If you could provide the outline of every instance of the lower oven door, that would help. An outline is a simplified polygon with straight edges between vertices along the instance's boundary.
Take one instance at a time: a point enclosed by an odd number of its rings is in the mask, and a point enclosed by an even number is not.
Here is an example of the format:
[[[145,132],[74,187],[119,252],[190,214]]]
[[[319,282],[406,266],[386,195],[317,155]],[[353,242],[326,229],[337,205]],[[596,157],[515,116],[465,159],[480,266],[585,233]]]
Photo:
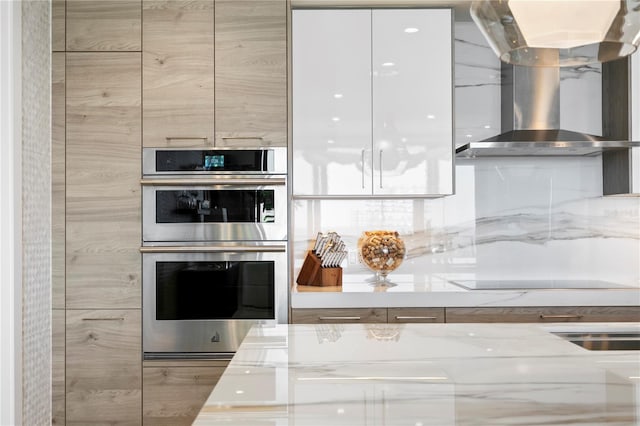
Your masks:
[[[194,356],[235,352],[251,326],[257,323],[266,324],[287,323],[287,267],[286,244],[281,242],[271,244],[262,243],[236,245],[231,243],[212,246],[202,246],[142,247],[143,269],[143,350],[146,358]]]

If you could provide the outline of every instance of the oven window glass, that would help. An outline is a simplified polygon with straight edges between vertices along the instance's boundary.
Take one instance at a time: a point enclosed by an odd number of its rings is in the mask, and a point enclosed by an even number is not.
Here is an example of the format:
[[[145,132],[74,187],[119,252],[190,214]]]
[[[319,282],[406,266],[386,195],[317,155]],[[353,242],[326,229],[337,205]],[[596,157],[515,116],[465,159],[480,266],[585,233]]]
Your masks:
[[[156,190],[156,223],[271,223],[275,221],[274,190]]]
[[[224,261],[220,262],[156,262],[156,320],[206,320],[229,319],[275,319],[274,300],[274,261]]]

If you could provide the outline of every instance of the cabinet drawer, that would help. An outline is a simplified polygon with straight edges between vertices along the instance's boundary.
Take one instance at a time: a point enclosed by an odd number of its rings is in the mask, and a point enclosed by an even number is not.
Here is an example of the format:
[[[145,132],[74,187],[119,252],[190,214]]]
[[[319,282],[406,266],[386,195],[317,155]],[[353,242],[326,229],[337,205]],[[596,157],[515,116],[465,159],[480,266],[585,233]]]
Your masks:
[[[308,323],[312,324],[325,323],[387,323],[387,308],[337,308],[335,309],[292,309],[291,322],[295,324],[299,324]]]
[[[228,362],[224,362],[217,366],[195,366],[188,363],[184,366],[176,366],[181,362],[174,362],[169,366],[147,367],[143,368],[143,425],[169,425],[174,426],[191,425],[203,405],[224,371]]]
[[[66,424],[139,424],[141,417],[142,371],[141,358],[141,310],[66,310]]]
[[[512,307],[478,308],[446,308],[446,322],[554,322],[611,322],[640,321],[640,307],[628,307]]]
[[[388,323],[441,323],[445,322],[445,312],[444,308],[388,308]]]

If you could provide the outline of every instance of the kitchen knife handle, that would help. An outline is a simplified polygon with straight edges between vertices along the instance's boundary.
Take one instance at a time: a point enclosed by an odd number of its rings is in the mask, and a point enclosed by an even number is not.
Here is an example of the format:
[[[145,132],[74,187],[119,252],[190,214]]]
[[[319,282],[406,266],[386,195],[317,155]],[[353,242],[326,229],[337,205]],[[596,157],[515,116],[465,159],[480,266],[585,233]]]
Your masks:
[[[364,169],[365,165],[364,166],[365,160],[365,149],[362,149],[361,152],[361,171],[362,185],[362,189],[366,188],[365,187],[365,173]]]
[[[382,148],[379,152],[379,188],[382,189],[383,187],[383,152]]]
[[[361,320],[361,316],[321,316],[317,319],[321,321],[332,320],[342,320],[357,321]]]
[[[539,317],[541,319],[579,319],[583,318],[583,315],[575,314],[562,314],[554,315],[540,314]]]

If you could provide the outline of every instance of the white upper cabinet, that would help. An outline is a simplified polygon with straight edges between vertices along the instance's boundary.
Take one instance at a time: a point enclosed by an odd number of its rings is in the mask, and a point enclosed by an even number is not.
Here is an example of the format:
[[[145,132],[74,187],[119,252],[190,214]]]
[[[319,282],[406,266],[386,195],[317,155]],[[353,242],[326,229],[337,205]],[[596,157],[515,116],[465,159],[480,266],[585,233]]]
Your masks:
[[[371,110],[371,10],[294,10],[292,19],[293,83],[293,188],[294,194],[313,195],[366,195],[372,192],[371,155],[372,127]]]
[[[360,9],[356,10],[293,10],[293,193],[299,196],[437,196],[451,194],[453,190],[452,19],[450,9]]]
[[[432,195],[451,194],[453,190],[452,61],[451,27],[452,22],[450,9],[404,9],[400,10],[373,10],[372,29],[373,51],[372,58],[373,80],[373,135],[374,193],[400,195]]]

